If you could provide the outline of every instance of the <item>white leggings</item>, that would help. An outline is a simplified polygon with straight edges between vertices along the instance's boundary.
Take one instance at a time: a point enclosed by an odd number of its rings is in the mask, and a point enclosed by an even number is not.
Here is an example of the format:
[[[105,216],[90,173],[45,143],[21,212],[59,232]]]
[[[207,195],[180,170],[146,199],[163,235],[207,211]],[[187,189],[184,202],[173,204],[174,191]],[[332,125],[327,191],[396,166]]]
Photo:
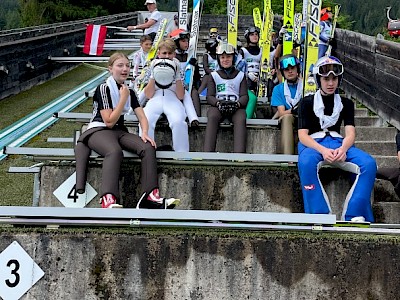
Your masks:
[[[186,112],[183,103],[178,99],[173,91],[167,89],[165,90],[157,90],[152,98],[147,101],[144,111],[149,123],[149,130],[148,135],[154,139],[155,126],[161,114],[164,113],[168,120],[172,133],[172,145],[174,150],[178,152],[189,152],[189,145],[188,126],[186,122]],[[141,136],[142,132],[139,125],[139,135]]]

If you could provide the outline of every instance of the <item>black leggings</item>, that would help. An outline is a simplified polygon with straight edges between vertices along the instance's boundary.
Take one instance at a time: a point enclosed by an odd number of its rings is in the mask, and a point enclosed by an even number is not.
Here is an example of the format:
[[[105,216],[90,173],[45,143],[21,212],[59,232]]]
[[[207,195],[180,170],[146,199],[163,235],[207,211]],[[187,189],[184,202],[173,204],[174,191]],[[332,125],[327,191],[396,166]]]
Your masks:
[[[137,154],[141,159],[141,183],[143,192],[150,193],[154,188],[158,188],[158,184],[157,165],[155,153],[155,148],[149,142],[144,143],[140,137],[119,129],[105,129],[96,131],[84,139],[84,141],[79,140],[75,148],[76,163],[77,183],[76,188],[78,192],[84,190],[87,176],[87,167],[88,159],[91,149],[104,157],[102,172],[102,180],[100,196],[110,193],[120,199],[119,182],[120,168],[123,157],[123,149]]]

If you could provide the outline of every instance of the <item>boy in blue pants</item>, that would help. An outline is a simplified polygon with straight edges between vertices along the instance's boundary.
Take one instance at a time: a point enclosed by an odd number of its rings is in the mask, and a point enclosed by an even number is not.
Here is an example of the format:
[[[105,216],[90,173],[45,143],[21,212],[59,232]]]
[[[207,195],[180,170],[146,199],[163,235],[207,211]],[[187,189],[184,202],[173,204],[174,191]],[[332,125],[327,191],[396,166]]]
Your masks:
[[[343,65],[336,57],[326,56],[319,59],[314,67],[313,72],[318,89],[315,95],[305,97],[300,101],[298,130],[299,142],[298,146],[299,160],[298,166],[303,195],[305,213],[322,214],[332,213],[329,201],[319,178],[319,169],[325,164],[329,164],[355,174],[355,180],[345,200],[341,220],[356,222],[373,222],[374,220],[370,199],[374,184],[377,167],[375,161],[370,155],[355,147],[354,106],[353,102],[346,98],[341,98],[336,92],[343,75]],[[345,128],[345,137],[340,136],[340,127],[343,121]]]

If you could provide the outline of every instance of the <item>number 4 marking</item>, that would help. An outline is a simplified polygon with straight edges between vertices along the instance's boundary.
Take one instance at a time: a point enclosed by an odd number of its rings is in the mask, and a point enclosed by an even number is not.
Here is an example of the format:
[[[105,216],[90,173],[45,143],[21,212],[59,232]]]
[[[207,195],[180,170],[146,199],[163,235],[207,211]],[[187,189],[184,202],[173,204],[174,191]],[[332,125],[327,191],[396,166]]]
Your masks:
[[[73,202],[76,203],[78,198],[76,190],[76,185],[74,185],[68,194],[67,198],[69,199],[73,199]]]

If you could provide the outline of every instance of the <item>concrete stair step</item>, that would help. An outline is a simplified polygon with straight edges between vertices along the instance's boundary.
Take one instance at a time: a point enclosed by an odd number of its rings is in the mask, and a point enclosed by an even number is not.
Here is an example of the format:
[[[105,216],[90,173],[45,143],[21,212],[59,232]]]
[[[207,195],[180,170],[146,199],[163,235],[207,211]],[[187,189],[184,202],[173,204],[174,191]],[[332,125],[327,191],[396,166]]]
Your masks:
[[[368,109],[364,108],[356,108],[355,111],[355,116],[368,116]]]
[[[381,142],[371,141],[356,141],[355,143],[356,147],[357,147],[372,155],[379,155],[388,156],[393,155],[396,151],[396,145],[394,141],[390,142],[386,142],[380,141]]]
[[[179,197],[181,201],[180,209],[222,210],[233,211],[290,212],[303,212],[303,204],[297,167],[284,168],[252,165],[245,163],[237,163],[230,165],[201,165],[197,162],[187,162],[183,161],[179,164],[159,163],[160,195]],[[62,205],[53,193],[76,169],[73,165],[68,166],[64,164],[56,165],[42,167],[40,175],[40,193],[39,206],[47,206],[54,207]],[[343,202],[352,184],[348,174],[340,170],[331,168],[323,168],[320,172],[320,177],[331,203],[332,211],[340,218]],[[141,193],[140,184],[140,162],[136,160],[123,164],[121,172],[121,180],[122,200],[124,207],[135,207]],[[101,179],[101,165],[91,163],[88,174],[88,182],[95,190],[99,191]],[[390,219],[390,223],[400,223],[400,214],[392,213],[392,209],[383,210],[381,203],[374,206],[379,208],[377,222]],[[99,207],[98,196],[88,203],[88,207]],[[379,194],[375,193],[375,197],[379,198]]]
[[[280,131],[278,128],[257,126],[252,127],[248,126],[247,135],[247,153],[271,154],[275,154],[279,152],[280,135]],[[216,151],[219,152],[233,152],[233,128],[228,125],[227,127],[221,126],[218,132],[217,138]],[[198,130],[193,130],[189,129],[189,143],[191,152],[202,152],[203,150],[205,133],[206,126],[200,126]],[[166,125],[162,124],[157,126],[156,131],[155,138],[157,145],[172,145],[172,134],[170,128]],[[129,127],[134,133],[137,133],[137,126]]]
[[[356,116],[355,119],[355,126],[382,126],[383,124],[383,123],[382,119],[377,116]]]
[[[377,163],[378,167],[391,167],[398,166],[399,164],[399,162],[397,156],[391,155],[386,156],[384,155],[373,155]]]
[[[386,127],[364,126],[357,126],[356,129],[356,140],[359,141],[394,141],[395,136],[398,130],[394,127]],[[342,128],[342,134],[344,134],[344,128]]]

